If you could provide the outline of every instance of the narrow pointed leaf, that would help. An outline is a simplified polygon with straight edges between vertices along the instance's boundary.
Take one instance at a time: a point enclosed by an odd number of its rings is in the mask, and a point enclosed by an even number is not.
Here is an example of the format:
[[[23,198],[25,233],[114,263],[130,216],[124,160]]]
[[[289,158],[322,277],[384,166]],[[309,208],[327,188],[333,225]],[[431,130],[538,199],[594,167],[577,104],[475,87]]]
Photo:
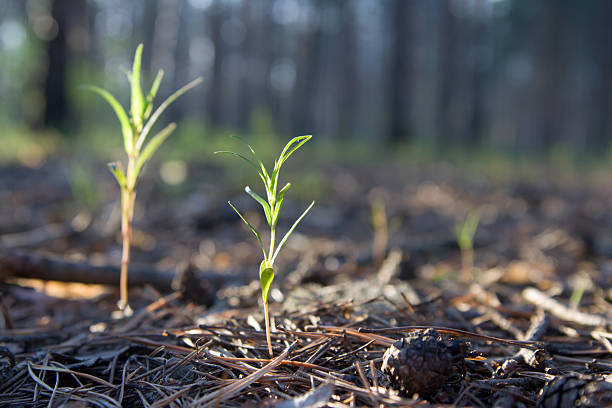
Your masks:
[[[162,80],[164,75],[164,70],[160,69],[157,74],[149,92],[147,95],[147,101],[152,102],[156,96],[160,86]]]
[[[143,115],[145,120],[148,119],[152,112],[153,108],[153,103],[159,89],[162,80],[164,75],[164,70],[159,70],[157,74],[150,90],[146,97],[144,114]]]
[[[265,304],[268,302],[268,295],[273,281],[275,276],[274,271],[272,267],[266,267],[265,261],[260,264],[260,273],[259,273],[262,292],[262,298]]]
[[[240,141],[247,146],[250,151],[257,162],[261,170],[260,174],[263,174],[262,180],[264,181],[264,184],[268,185],[270,179],[266,169],[263,163],[257,155],[255,151],[250,144],[249,144],[242,138],[236,135],[234,135],[230,136]]]
[[[197,85],[202,82],[202,78],[200,77],[190,82],[175,92],[164,101],[155,111],[144,126],[140,134],[136,143],[136,150],[140,150],[148,134],[155,123],[161,114],[179,97]]]
[[[228,151],[222,150],[224,151],[215,151],[214,154],[228,154],[233,155],[242,159],[248,163],[257,171],[260,176],[260,177],[264,177],[253,161],[241,154],[232,151]]]
[[[260,196],[256,193],[248,186],[245,187],[245,192],[250,195],[253,199],[260,203],[264,210],[268,224],[270,225],[272,224],[271,213],[271,209],[269,204]]]
[[[275,252],[270,261],[273,264],[276,257],[283,246],[285,242],[300,222],[315,204],[315,201],[312,201],[312,202],[294,223],[287,233],[285,235],[279,244]]]
[[[276,160],[272,176],[272,183],[271,187],[272,191],[275,191],[277,187],[280,169],[286,160],[300,147],[305,143],[313,137],[310,135],[306,135],[300,136],[294,138],[287,143],[278,159]],[[298,144],[292,148],[290,147],[296,143]]]
[[[123,172],[120,167],[119,162],[112,162],[107,164],[107,165],[109,169],[116,179],[120,187],[123,189],[127,187],[126,178]]]
[[[285,161],[298,149],[305,143],[312,138],[312,135],[305,135],[296,137],[289,141],[283,150],[279,158],[278,163],[279,169]],[[289,150],[291,146],[297,142],[297,145]]]
[[[287,183],[279,192],[278,195],[273,212],[272,217],[272,226],[276,226],[278,219],[279,214],[284,198],[284,194],[288,189],[291,185],[291,183]]]
[[[160,146],[175,129],[177,124],[171,123],[163,129],[153,137],[143,150],[141,154],[138,158],[134,171],[134,181],[136,180],[140,171],[142,167],[152,156],[155,152]]]
[[[132,69],[131,78],[131,112],[132,118],[137,129],[141,129],[143,124],[143,117],[145,102],[141,86],[141,63],[143,48],[143,44],[139,44],[135,53]]]
[[[260,235],[250,222],[248,222],[244,216],[238,211],[230,201],[228,201],[228,203],[231,207],[238,215],[243,221],[248,226],[258,239],[259,243],[264,255],[264,261],[267,261],[267,257],[265,252],[265,248],[263,244],[263,242]]]
[[[124,109],[114,96],[104,89],[94,86],[87,85],[80,88],[89,90],[102,96],[113,109],[121,124],[125,150],[128,154],[132,151],[133,145],[133,134],[129,119]]]

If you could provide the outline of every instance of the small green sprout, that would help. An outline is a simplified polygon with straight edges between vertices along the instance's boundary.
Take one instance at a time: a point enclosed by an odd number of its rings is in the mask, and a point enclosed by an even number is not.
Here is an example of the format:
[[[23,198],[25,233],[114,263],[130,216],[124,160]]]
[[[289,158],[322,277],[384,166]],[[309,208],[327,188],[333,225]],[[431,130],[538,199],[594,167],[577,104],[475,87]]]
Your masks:
[[[474,238],[480,219],[480,213],[476,210],[469,213],[463,223],[457,223],[455,227],[455,233],[458,245],[461,251],[462,265],[462,273],[464,280],[470,280],[473,276],[473,269],[474,257],[473,248]]]
[[[126,74],[131,85],[131,106],[128,114],[114,96],[104,89],[94,86],[83,86],[82,88],[92,91],[103,97],[113,109],[121,125],[125,152],[128,158],[126,173],[120,161],[109,163],[108,167],[116,179],[121,189],[121,206],[122,210],[121,225],[123,245],[122,250],[120,285],[120,299],[117,305],[124,315],[130,315],[132,311],[128,304],[128,297],[127,276],[130,257],[131,227],[134,213],[135,189],[138,176],[144,165],[173,131],[176,127],[176,123],[171,123],[157,133],[145,144],[149,134],[161,114],[180,96],[201,82],[203,78],[198,78],[190,82],[175,92],[154,110],[153,103],[159,89],[164,74],[163,70],[159,70],[148,93],[144,96],[141,86],[141,64],[143,45],[139,44],[135,53],[132,70]]]
[[[231,154],[244,160],[256,170],[264,185],[267,199],[263,198],[246,185],[245,192],[262,206],[265,214],[266,220],[270,228],[270,244],[267,252],[260,234],[252,224],[228,201],[228,203],[255,235],[263,252],[263,260],[260,265],[259,272],[264,310],[266,329],[266,336],[269,354],[272,358],[273,354],[270,336],[270,325],[268,305],[268,295],[275,276],[274,267],[274,262],[280,250],[299,223],[314,205],[314,200],[297,219],[281,240],[276,248],[276,228],[285,193],[292,184],[288,183],[277,192],[280,168],[291,155],[313,136],[310,135],[296,137],[289,141],[274,164],[273,172],[269,173],[251,146],[239,138],[249,149],[254,161],[244,155],[230,151],[218,151],[214,154]]]

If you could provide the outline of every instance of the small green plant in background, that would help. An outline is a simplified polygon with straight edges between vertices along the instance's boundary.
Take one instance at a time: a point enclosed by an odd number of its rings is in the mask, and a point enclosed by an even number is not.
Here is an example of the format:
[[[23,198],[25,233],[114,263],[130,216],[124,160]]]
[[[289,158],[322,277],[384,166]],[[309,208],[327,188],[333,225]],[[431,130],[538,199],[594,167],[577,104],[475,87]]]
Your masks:
[[[281,167],[291,155],[313,136],[307,135],[293,138],[284,148],[279,157],[275,161],[273,170],[270,174],[251,146],[244,142],[250,151],[253,160],[241,154],[230,151],[218,151],[214,154],[230,154],[238,157],[246,161],[256,170],[264,185],[266,193],[266,200],[255,192],[247,185],[244,191],[262,206],[268,224],[270,228],[270,240],[267,252],[260,234],[252,224],[228,201],[228,203],[255,235],[263,252],[263,260],[260,265],[259,272],[264,310],[266,333],[269,355],[274,356],[270,336],[270,321],[268,305],[268,295],[275,276],[274,263],[278,254],[286,241],[299,223],[314,205],[314,200],[297,219],[276,247],[276,228],[285,193],[292,184],[287,183],[278,192],[278,181]]]
[[[175,92],[170,96],[154,110],[153,104],[164,74],[163,70],[159,70],[148,93],[144,95],[141,86],[141,62],[143,45],[139,44],[136,51],[131,72],[127,73],[131,88],[131,102],[129,116],[115,97],[107,91],[99,87],[93,86],[86,86],[82,88],[95,92],[104,98],[113,109],[121,125],[124,147],[127,157],[127,164],[126,171],[120,161],[113,162],[108,164],[110,170],[115,177],[121,189],[121,206],[122,254],[120,284],[120,298],[118,306],[125,316],[133,313],[128,303],[128,291],[127,280],[130,257],[131,227],[133,218],[137,179],[140,172],[145,164],[176,127],[176,123],[170,123],[156,134],[146,143],[149,134],[161,114],[180,96],[201,82],[203,78],[198,78],[190,82]]]
[[[473,279],[474,253],[473,248],[474,238],[480,219],[480,213],[476,210],[470,212],[464,221],[455,225],[455,233],[458,245],[461,251],[462,267],[462,277],[465,282]]]

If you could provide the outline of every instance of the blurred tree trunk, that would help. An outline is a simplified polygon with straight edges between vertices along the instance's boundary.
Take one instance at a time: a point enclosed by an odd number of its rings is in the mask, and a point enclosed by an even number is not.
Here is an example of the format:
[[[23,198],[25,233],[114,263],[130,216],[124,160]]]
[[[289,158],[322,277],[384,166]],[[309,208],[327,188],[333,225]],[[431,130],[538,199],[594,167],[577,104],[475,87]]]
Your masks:
[[[342,4],[343,17],[342,20],[342,27],[340,32],[339,61],[339,71],[337,75],[340,77],[340,98],[339,125],[336,131],[338,136],[349,140],[353,135],[356,109],[358,94],[356,66],[357,67],[356,45],[355,30],[356,29],[354,3],[349,0],[345,0]]]
[[[67,86],[69,62],[73,57],[87,45],[81,42],[86,40],[87,31],[81,27],[87,23],[86,0],[53,0],[51,4],[51,16],[57,25],[56,35],[48,41],[46,47],[48,63],[44,85],[45,106],[42,125],[46,127],[53,127],[63,132],[67,132],[73,129],[67,94]]]
[[[314,125],[315,107],[317,103],[315,99],[315,86],[318,81],[318,77],[323,74],[320,71],[321,64],[317,63],[320,59],[323,42],[323,36],[320,26],[309,21],[308,28],[304,29],[297,39],[296,56],[296,82],[293,93],[295,102],[294,104],[293,125],[294,133],[302,133],[310,131],[315,131]],[[318,7],[320,4],[320,0],[315,0],[314,2]]]
[[[612,49],[609,42],[612,38],[612,2],[605,0],[599,0],[596,8],[597,15],[594,20],[598,23],[593,26],[592,30],[595,34],[592,44],[595,57],[594,59],[597,67],[598,86],[594,90],[595,95],[594,102],[595,106],[594,123],[594,133],[593,142],[590,147],[593,152],[601,152],[610,146],[610,139],[612,136]]]
[[[157,19],[158,0],[148,0],[147,7],[144,7],[142,19],[142,41],[145,41],[144,46],[145,50],[142,57],[142,66],[143,72],[147,72],[151,74],[151,76],[155,75],[159,67],[152,66],[153,53],[154,53],[152,40],[155,35],[155,23]],[[151,71],[153,69],[156,71]]]
[[[441,43],[439,47],[439,72],[436,120],[437,124],[436,137],[436,144],[439,149],[447,145],[448,140],[452,140],[453,130],[450,123],[450,119],[451,101],[454,94],[454,90],[456,81],[457,37],[457,27],[456,18],[452,13],[450,9],[450,1],[446,0],[443,7],[441,20],[439,26],[441,32],[439,36]]]
[[[558,142],[564,125],[564,109],[565,83],[567,79],[567,49],[566,26],[568,22],[568,5],[566,1],[550,0],[541,1],[538,17],[540,23],[537,29],[534,51],[536,62],[534,109],[539,113],[535,121],[536,139],[533,147],[543,151],[552,148],[554,143]]]
[[[221,33],[221,28],[223,21],[222,8],[219,0],[217,0],[211,5],[208,19],[208,23],[210,27],[211,40],[214,47],[214,57],[212,77],[211,79],[212,83],[209,95],[208,106],[207,110],[210,114],[210,118],[212,126],[219,126],[225,123],[222,116],[224,99],[222,91],[223,89],[223,80],[222,63],[225,56],[225,48]]]
[[[487,85],[488,68],[487,53],[491,46],[488,42],[490,38],[487,28],[487,22],[485,17],[479,16],[473,20],[470,29],[470,44],[472,59],[469,63],[468,67],[469,79],[471,83],[469,92],[470,96],[469,100],[464,102],[469,103],[469,119],[465,130],[466,134],[464,139],[466,143],[465,147],[469,149],[479,146],[483,142],[484,123],[486,115],[484,111],[485,109],[485,89]],[[486,0],[481,0],[481,7],[485,7],[482,2]]]
[[[409,84],[411,76],[412,37],[411,33],[412,27],[413,1],[394,0],[388,7],[390,21],[391,39],[389,61],[389,75],[387,84],[390,101],[389,112],[389,136],[391,141],[395,142],[408,139],[410,135],[410,93]]]

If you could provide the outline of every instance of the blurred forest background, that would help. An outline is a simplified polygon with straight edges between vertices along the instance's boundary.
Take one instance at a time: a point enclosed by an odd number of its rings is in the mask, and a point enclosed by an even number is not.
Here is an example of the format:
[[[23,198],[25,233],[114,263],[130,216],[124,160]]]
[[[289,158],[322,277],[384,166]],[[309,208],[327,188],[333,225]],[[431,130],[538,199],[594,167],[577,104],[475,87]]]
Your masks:
[[[608,0],[251,0],[3,0],[0,4],[0,120],[8,144],[29,136],[91,143],[99,139],[120,147],[118,128],[110,109],[101,100],[77,89],[83,83],[103,85],[126,104],[129,97],[125,74],[138,43],[145,43],[144,68],[148,81],[159,67],[166,72],[159,99],[198,75],[206,82],[177,103],[168,115],[179,122],[179,131],[206,146],[206,137],[221,131],[250,135],[267,133],[281,135],[283,140],[297,134],[314,133],[319,141],[376,143],[401,142],[437,153],[455,149],[494,149],[516,155],[544,155],[556,149],[587,155],[607,153],[612,132],[612,2]]]

